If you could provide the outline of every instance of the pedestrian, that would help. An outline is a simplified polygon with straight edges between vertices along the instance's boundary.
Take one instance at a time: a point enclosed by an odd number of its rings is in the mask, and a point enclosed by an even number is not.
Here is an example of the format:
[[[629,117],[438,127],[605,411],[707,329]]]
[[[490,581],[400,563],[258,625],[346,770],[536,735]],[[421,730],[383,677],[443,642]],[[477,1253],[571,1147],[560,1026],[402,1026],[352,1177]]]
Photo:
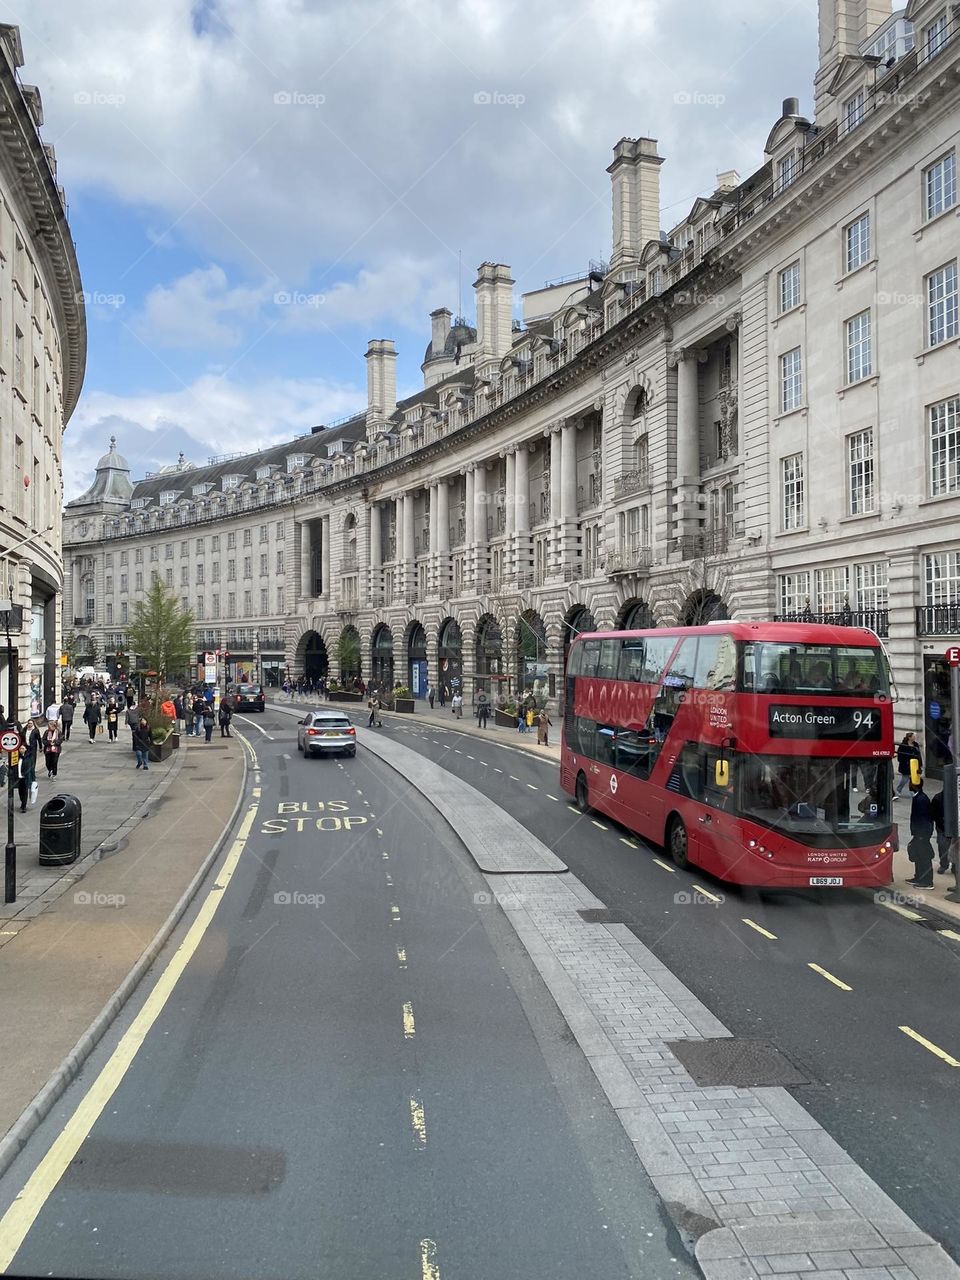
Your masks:
[[[914,732],[908,732],[897,747],[898,777],[895,792],[895,797],[900,797],[905,788],[910,787],[910,760],[916,760],[922,764],[922,756]]]
[[[175,725],[177,732],[181,732],[182,728],[182,723],[184,719],[184,705],[182,693],[178,693],[173,700],[174,704],[175,721]]]
[[[517,711],[517,727],[519,733],[527,733],[527,722],[525,713],[522,708]]]
[[[72,695],[68,695],[60,706],[60,718],[63,729],[63,741],[69,741],[74,716],[75,704]]]
[[[528,730],[533,728],[534,722],[534,708],[528,704],[524,714],[527,728]]]
[[[212,736],[215,720],[215,716],[213,707],[211,703],[205,702],[202,714],[202,721],[206,744],[212,741]]]
[[[115,700],[111,698],[108,703],[106,709],[106,722],[108,734],[108,741],[113,742],[117,740],[120,717],[119,708]]]
[[[53,702],[47,707],[45,715],[48,722],[56,724],[59,719],[60,706],[58,702]]]
[[[30,719],[22,726],[18,725],[24,745],[20,753],[17,768],[17,789],[22,813],[26,812],[28,804],[35,803],[38,788],[35,773],[37,755],[41,747],[41,736],[34,721]]]
[[[58,770],[58,764],[62,741],[60,731],[54,722],[48,720],[48,725],[42,735],[42,747],[44,754],[48,779],[56,778]]]
[[[917,888],[933,888],[933,851],[931,840],[935,827],[931,809],[931,802],[923,788],[923,778],[918,782],[909,786],[913,795],[910,818],[910,826],[911,838],[908,845],[908,856],[914,864],[914,876],[906,882]]]
[[[229,698],[225,698],[221,700],[218,716],[221,738],[226,737],[231,737],[230,731],[230,727],[233,711]]]
[[[134,707],[136,703],[136,695],[132,685],[128,685],[126,692],[126,699],[127,707],[130,708]]]
[[[462,705],[463,701],[462,696],[459,692],[453,694],[451,701],[451,707],[453,716],[458,719],[462,718]]]
[[[382,728],[382,721],[380,720],[381,710],[381,705],[378,697],[375,693],[368,701],[369,714],[367,727],[374,727],[376,722]]]
[[[133,746],[137,760],[136,769],[148,769],[149,752],[151,745],[151,733],[146,717],[140,716],[132,732]]]
[[[194,736],[200,736],[203,729],[203,724],[204,714],[207,704],[201,694],[195,695],[192,707],[194,732]]]
[[[545,707],[541,709],[537,718],[538,734],[538,745],[548,746],[548,729],[552,724]]]
[[[936,832],[938,859],[938,874],[949,874],[951,869],[951,838],[946,835],[945,830],[944,803],[944,794],[942,789],[930,799],[931,812]]]
[[[441,709],[445,708],[447,692],[445,685],[441,682],[438,693],[438,697],[439,705]]]
[[[436,691],[433,685],[431,685],[428,690],[428,700],[431,711],[433,710],[436,696]]]
[[[101,724],[101,710],[99,702],[92,699],[86,705],[83,715],[83,720],[87,724],[89,736],[89,741],[92,743],[95,739],[98,729]]]
[[[476,709],[477,711],[478,727],[485,729],[487,725],[487,720],[490,707],[489,701],[485,692],[481,692],[479,696]]]
[[[138,710],[135,706],[129,706],[126,711],[124,716],[125,722],[133,735],[139,723],[140,717]],[[131,749],[136,749],[134,744]]]

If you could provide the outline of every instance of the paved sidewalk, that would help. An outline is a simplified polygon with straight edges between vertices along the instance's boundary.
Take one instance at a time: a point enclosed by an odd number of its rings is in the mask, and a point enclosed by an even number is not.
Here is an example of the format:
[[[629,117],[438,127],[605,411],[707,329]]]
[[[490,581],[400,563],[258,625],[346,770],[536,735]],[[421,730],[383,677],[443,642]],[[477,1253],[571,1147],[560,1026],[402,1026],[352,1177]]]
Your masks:
[[[946,895],[954,889],[956,882],[955,875],[941,875],[937,873],[936,839],[933,840],[934,852],[934,888],[926,890],[914,888],[906,882],[914,873],[914,867],[907,855],[906,849],[909,842],[910,803],[906,800],[894,801],[894,820],[898,823],[900,850],[893,857],[893,879],[891,885],[895,905],[908,911],[915,907],[930,909],[960,924],[960,903],[953,903],[946,900]]]
[[[242,787],[244,748],[237,738],[204,742],[182,737],[175,765],[145,776],[130,764],[125,746],[78,745],[63,768],[63,790],[81,791],[81,770],[85,772],[91,833],[98,828],[97,808],[109,812],[110,838],[80,866],[65,868],[62,882],[36,900],[26,919],[14,917],[0,953],[0,1139],[15,1125],[15,1135],[0,1141],[0,1168],[13,1156],[34,1123],[76,1073],[93,1044],[130,993],[129,974],[152,958],[160,931],[203,868],[232,820]],[[134,804],[140,817],[135,822],[120,824]],[[54,789],[43,777],[40,798]],[[36,1096],[44,1089],[55,1091],[41,1103]],[[136,788],[152,795],[142,806]],[[89,751],[89,762],[70,758]],[[93,1037],[86,1034],[96,1020],[99,1028]],[[118,766],[107,762],[115,750]],[[77,870],[86,871],[78,884]]]
[[[902,1211],[784,1088],[744,1076],[744,1044],[723,1064],[732,1034],[624,924],[603,922],[604,904],[569,873],[488,875],[492,909],[506,912],[576,1038],[673,1220],[691,1245],[707,1280],[755,1280],[772,1274],[794,1280],[812,1273],[824,1280],[960,1280],[960,1267]],[[420,782],[421,758],[403,745],[361,728],[361,741],[431,798]],[[716,1083],[698,1083],[679,1055],[700,1051],[702,1069],[713,1071]],[[472,855],[478,835],[469,824],[458,824],[460,837]],[[474,789],[460,781],[465,804]]]

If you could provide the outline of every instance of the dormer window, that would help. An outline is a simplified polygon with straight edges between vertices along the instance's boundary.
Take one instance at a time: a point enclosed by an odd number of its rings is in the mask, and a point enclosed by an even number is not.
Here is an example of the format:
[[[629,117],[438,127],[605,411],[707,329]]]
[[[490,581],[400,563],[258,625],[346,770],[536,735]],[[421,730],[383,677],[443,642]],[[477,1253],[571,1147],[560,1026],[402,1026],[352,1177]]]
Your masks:
[[[237,488],[242,478],[238,475],[234,474],[223,476],[221,482],[223,491],[226,492]]]
[[[865,115],[865,96],[862,89],[843,104],[844,132],[848,133],[863,123]]]
[[[130,508],[138,510],[144,508],[147,503],[147,499],[143,497],[139,497],[132,500]]]
[[[199,497],[205,495],[211,487],[210,483],[203,483],[192,486],[192,495],[195,497]]]
[[[260,480],[269,479],[271,472],[271,467],[269,466],[258,467],[256,471],[256,479]]]
[[[178,496],[177,491],[168,490],[160,492],[159,501],[161,506],[169,505],[175,502]]]
[[[287,470],[289,474],[301,468],[305,465],[305,455],[301,454],[293,454],[287,456]]]
[[[796,151],[791,151],[778,161],[778,186],[781,191],[794,183],[799,175],[799,165]]]
[[[659,296],[662,292],[662,273],[660,268],[655,268],[650,275],[650,291],[652,296]]]
[[[935,57],[946,44],[948,39],[948,20],[946,11],[941,11],[931,23],[923,29],[923,59]]]

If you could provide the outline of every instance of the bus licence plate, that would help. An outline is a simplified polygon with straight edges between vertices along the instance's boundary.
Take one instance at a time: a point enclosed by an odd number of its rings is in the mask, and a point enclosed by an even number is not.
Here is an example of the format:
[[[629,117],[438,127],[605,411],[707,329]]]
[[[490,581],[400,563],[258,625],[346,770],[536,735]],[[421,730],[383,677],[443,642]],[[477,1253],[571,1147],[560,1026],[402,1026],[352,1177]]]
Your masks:
[[[810,886],[827,886],[834,887],[843,885],[843,877],[835,876],[831,877],[827,876],[814,876],[809,878],[809,882]]]

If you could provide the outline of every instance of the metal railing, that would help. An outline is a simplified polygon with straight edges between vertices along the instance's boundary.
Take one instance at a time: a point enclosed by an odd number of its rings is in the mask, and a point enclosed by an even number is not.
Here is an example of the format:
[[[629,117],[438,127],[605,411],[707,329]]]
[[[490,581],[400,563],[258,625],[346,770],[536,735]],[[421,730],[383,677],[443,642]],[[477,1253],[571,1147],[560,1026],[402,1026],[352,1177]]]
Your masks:
[[[833,626],[843,626],[868,629],[880,636],[887,636],[889,625],[889,611],[885,609],[859,610],[845,608],[838,611],[826,611],[816,612],[809,610],[775,615],[774,622],[816,623]]]
[[[628,546],[608,553],[606,560],[606,572],[611,575],[625,573],[636,573],[644,571],[651,567],[653,559],[652,546]]]
[[[919,606],[915,609],[916,621],[916,634],[921,635],[960,635],[960,601],[948,604]]]

